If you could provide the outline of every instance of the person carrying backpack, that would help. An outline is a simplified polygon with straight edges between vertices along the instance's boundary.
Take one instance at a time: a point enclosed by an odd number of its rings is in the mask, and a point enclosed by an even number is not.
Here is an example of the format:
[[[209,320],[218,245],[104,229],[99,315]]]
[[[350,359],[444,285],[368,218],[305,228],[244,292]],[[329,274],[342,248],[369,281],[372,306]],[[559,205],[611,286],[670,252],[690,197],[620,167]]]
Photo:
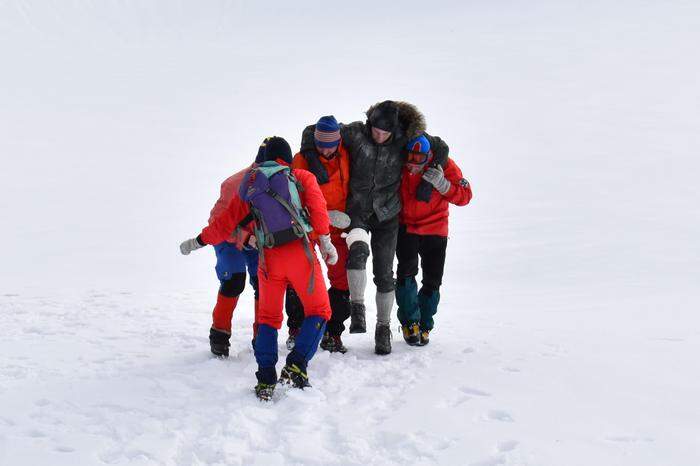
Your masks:
[[[331,314],[329,300],[319,263],[314,252],[311,234],[316,236],[323,259],[330,265],[335,264],[338,256],[330,238],[329,221],[325,200],[313,174],[303,170],[290,170],[291,152],[289,145],[282,137],[272,137],[265,144],[264,162],[248,172],[241,184],[239,194],[197,237],[184,241],[180,247],[183,255],[209,244],[215,245],[224,241],[240,225],[253,221],[259,256],[258,282],[260,294],[257,319],[258,329],[254,344],[255,357],[258,364],[256,394],[260,400],[271,400],[277,380],[277,333],[282,324],[284,295],[288,282],[295,289],[303,305],[305,316],[293,350],[289,353],[278,382],[300,388],[309,387],[307,366],[315,353]]]
[[[433,317],[437,311],[447,248],[449,204],[461,206],[468,204],[472,197],[471,187],[454,161],[448,157],[444,167],[435,161],[429,140],[422,135],[408,142],[401,182],[401,194],[402,208],[400,214],[396,253],[398,261],[397,272],[396,299],[398,306],[398,315],[404,340],[411,346],[422,346],[429,344],[429,334],[434,325]],[[419,256],[422,275],[422,288],[418,290],[415,278],[418,272]],[[419,186],[425,182],[429,183],[430,189],[426,196],[419,193]]]

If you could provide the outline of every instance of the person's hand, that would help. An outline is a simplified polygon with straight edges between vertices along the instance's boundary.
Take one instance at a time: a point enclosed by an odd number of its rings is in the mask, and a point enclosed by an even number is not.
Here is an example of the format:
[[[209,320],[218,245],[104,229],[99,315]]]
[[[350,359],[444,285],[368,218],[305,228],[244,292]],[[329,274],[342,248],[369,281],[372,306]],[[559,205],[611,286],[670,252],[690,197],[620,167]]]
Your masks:
[[[361,228],[352,228],[349,233],[342,233],[340,238],[345,238],[349,249],[354,242],[362,242],[366,243],[368,248],[370,246],[370,242],[369,233],[365,230]]]
[[[422,178],[431,184],[442,195],[446,194],[449,190],[451,186],[450,182],[445,178],[444,173],[442,166],[438,165],[437,167],[430,167],[423,173]]]
[[[192,238],[182,242],[180,245],[180,250],[183,255],[189,255],[193,251],[203,247],[204,245],[199,242],[197,238]]]
[[[319,244],[323,260],[329,265],[335,265],[338,259],[338,254],[336,248],[332,243],[329,235],[323,235],[319,237]]]
[[[351,220],[349,216],[345,213],[341,211],[335,210],[329,210],[328,214],[331,226],[343,230],[350,226]]]

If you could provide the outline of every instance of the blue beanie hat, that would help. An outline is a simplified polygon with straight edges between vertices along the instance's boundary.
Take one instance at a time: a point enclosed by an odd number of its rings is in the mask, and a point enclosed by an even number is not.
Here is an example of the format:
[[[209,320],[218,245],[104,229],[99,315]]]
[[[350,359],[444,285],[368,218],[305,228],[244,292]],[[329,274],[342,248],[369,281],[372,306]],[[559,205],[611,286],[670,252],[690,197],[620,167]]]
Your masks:
[[[339,145],[341,137],[340,134],[340,126],[333,115],[321,117],[316,124],[314,135],[315,143],[318,147],[327,148],[331,148]]]
[[[410,140],[407,145],[407,150],[411,152],[415,152],[427,154],[430,152],[430,143],[424,135],[419,136]]]

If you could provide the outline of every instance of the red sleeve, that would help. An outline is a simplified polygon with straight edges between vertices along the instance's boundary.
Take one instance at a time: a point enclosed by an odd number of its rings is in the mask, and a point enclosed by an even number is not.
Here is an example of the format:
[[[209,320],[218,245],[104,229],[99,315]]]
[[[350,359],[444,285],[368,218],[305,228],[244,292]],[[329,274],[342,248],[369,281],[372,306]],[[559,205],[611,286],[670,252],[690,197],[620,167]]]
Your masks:
[[[329,219],[327,209],[326,201],[314,175],[306,170],[294,169],[293,174],[297,180],[301,183],[303,190],[300,194],[303,206],[309,211],[311,225],[317,235],[327,235],[330,231]]]
[[[450,182],[451,186],[447,193],[443,196],[451,203],[460,206],[468,204],[472,198],[472,193],[471,186],[463,176],[461,170],[451,158],[448,159],[444,172],[445,178]]]
[[[225,210],[222,211],[211,220],[208,226],[203,229],[201,233],[201,240],[207,244],[216,245],[226,240],[236,228],[238,224],[250,211],[248,204],[236,196],[231,201]]]

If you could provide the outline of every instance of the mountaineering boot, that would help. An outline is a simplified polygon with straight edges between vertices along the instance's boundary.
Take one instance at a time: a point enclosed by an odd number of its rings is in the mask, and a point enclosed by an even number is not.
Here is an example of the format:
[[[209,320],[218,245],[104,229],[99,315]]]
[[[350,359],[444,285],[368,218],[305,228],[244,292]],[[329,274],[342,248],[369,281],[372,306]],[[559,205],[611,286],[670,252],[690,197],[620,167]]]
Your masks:
[[[290,327],[289,330],[289,335],[287,340],[286,341],[286,347],[290,352],[295,346],[296,338],[300,332],[300,328],[294,328]]]
[[[343,354],[347,352],[347,348],[343,344],[340,335],[330,335],[327,331],[320,343],[320,347],[324,350],[331,352],[339,352]]]
[[[255,387],[255,391],[257,398],[263,401],[267,402],[272,400],[273,395],[275,387],[275,384],[270,384],[258,383]]]
[[[254,387],[257,398],[263,401],[271,401],[274,391],[277,379],[276,369],[272,367],[259,368],[259,369],[256,373],[258,384]]]
[[[351,302],[351,320],[349,328],[349,333],[366,333],[365,306],[363,303]]]
[[[427,345],[429,342],[429,336],[430,330],[421,330],[420,335],[420,345],[423,346]]]
[[[215,355],[219,357],[229,357],[230,337],[230,333],[216,329],[212,327],[210,330],[210,336],[209,336],[211,352]]]
[[[420,344],[420,331],[419,327],[417,323],[413,323],[401,326],[401,329],[404,339],[408,345],[415,346]]]
[[[391,331],[388,324],[377,324],[375,331],[375,353],[379,355],[386,355],[391,353]]]
[[[303,389],[311,386],[309,382],[305,367],[301,367],[296,364],[286,364],[282,370],[280,375],[279,382],[282,385],[290,385],[296,388]]]

